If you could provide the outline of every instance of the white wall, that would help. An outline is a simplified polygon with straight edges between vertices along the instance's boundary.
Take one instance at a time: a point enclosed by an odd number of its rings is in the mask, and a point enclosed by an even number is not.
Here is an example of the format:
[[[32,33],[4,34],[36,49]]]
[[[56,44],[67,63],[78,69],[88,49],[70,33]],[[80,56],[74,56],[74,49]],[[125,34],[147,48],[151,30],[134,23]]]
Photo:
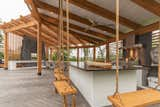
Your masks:
[[[107,96],[113,95],[113,94],[115,90],[115,71],[85,71],[72,67],[71,66],[70,76],[73,83],[74,83],[81,93],[92,107],[101,107],[109,105],[111,105],[112,104],[108,101]],[[135,91],[136,89],[137,82],[136,77],[136,71],[132,71],[134,70],[130,71],[120,71],[120,75],[119,79],[120,83],[119,82],[120,88],[120,92],[124,92]]]

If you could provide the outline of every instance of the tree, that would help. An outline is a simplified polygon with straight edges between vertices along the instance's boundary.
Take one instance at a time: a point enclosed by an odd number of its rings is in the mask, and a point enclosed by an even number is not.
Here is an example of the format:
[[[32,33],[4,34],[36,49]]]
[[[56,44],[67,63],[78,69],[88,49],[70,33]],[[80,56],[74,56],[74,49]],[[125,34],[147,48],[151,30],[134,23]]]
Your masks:
[[[0,43],[2,43],[3,39],[3,34],[1,30],[0,32]],[[0,17],[0,24],[2,24],[2,19]]]

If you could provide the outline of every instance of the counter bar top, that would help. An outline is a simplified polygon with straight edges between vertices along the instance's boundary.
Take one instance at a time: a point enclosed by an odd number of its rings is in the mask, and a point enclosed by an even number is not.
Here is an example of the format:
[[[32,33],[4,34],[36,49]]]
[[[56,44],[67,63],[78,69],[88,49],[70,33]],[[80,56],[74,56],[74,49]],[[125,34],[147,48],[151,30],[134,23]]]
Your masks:
[[[80,63],[74,62],[70,62],[71,66],[85,71],[106,71],[110,70],[108,71],[115,70],[116,70],[116,67],[114,66],[112,66],[112,69],[108,69],[93,67],[87,67],[85,66],[85,62],[78,62]],[[118,70],[134,70],[141,69],[145,69],[145,67],[137,65],[134,65],[134,66],[126,68],[119,67],[121,68]]]

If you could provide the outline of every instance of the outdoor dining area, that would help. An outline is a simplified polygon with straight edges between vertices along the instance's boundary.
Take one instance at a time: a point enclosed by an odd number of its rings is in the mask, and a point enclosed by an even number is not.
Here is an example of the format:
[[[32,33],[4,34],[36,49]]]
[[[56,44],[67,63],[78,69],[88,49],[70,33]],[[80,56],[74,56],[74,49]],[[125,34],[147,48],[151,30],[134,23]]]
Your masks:
[[[31,13],[25,16],[20,15],[18,19],[13,19],[0,25],[0,29],[4,32],[4,62],[3,66],[4,70],[0,75],[4,75],[7,77],[2,77],[0,80],[8,77],[14,79],[11,75],[15,75],[15,79],[17,82],[23,80],[24,84],[28,77],[35,83],[38,84],[37,90],[42,91],[43,96],[38,96],[35,94],[30,95],[35,99],[34,95],[41,99],[38,103],[34,103],[34,99],[30,104],[29,107],[35,106],[44,107],[44,103],[48,107],[52,106],[59,107],[112,107],[160,107],[160,27],[160,0],[24,0]],[[31,83],[29,87],[25,86],[27,88],[34,86]],[[29,90],[31,93],[37,89]],[[26,106],[28,104],[23,104],[22,106]],[[51,99],[55,101],[50,102]],[[16,78],[22,78],[19,80]],[[50,90],[49,92],[45,90]]]

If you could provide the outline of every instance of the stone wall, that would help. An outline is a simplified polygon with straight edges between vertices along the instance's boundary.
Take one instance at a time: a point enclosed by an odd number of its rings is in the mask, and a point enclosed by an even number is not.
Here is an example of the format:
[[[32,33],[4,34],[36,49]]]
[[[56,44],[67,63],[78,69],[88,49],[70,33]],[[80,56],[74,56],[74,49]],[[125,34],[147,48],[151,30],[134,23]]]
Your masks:
[[[27,37],[28,36],[24,36],[23,40],[22,41],[21,56],[21,60],[31,60],[31,53],[37,53],[37,41],[35,39]],[[42,56],[43,58],[41,59],[45,59],[45,46],[43,42],[42,47]]]

